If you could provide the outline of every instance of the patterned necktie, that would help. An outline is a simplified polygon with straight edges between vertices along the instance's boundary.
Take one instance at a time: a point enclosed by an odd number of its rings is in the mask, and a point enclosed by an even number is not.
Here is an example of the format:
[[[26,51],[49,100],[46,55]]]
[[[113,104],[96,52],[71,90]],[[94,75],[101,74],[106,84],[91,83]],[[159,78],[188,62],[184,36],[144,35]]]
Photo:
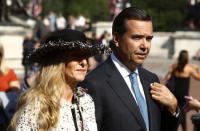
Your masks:
[[[137,74],[134,72],[129,75],[131,81],[132,87],[133,90],[136,97],[137,102],[141,113],[145,122],[146,127],[147,131],[149,131],[149,127],[148,114],[147,106],[146,102],[139,89],[137,78]]]

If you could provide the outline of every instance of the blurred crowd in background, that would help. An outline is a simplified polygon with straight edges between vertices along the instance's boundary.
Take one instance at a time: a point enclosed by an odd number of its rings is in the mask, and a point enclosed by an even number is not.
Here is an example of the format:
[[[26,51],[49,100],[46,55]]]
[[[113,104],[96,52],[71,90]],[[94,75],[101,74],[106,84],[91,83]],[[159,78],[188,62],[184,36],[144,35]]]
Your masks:
[[[24,77],[19,79],[13,70],[8,68],[7,65],[2,64],[4,61],[4,54],[3,47],[0,48],[0,65],[0,81],[1,77],[8,73],[10,75],[6,75],[6,77],[1,80],[6,79],[7,88],[0,88],[0,97],[6,99],[0,99],[0,111],[4,113],[0,113],[0,130],[6,128],[16,109],[16,101],[18,97],[19,93],[34,85],[35,79],[35,74],[39,67],[39,65],[30,61],[26,61],[26,57],[35,49],[39,47],[42,42],[42,38],[50,32],[67,28],[72,29],[78,30],[83,32],[88,35],[88,39],[93,41],[93,44],[103,44],[110,47],[111,39],[111,34],[106,30],[99,36],[97,38],[96,32],[93,30],[92,25],[94,20],[90,18],[85,16],[84,14],[80,13],[78,15],[70,14],[66,16],[61,13],[57,13],[52,10],[51,9],[47,15],[41,15],[42,11],[42,0],[29,0],[27,8],[25,12],[34,19],[36,23],[32,31],[25,34],[24,40],[22,44],[23,46],[23,55],[22,64],[24,68]],[[189,20],[189,28],[193,30],[200,30],[200,0],[188,0],[189,13],[186,18]],[[131,2],[120,0],[109,0],[109,16],[111,21],[124,7],[131,7]],[[1,0],[1,17],[0,21],[4,22],[9,19],[9,6],[15,2],[19,7],[23,8],[22,0],[11,1],[13,0]],[[89,71],[91,71],[99,64],[103,62],[107,58],[103,55],[97,55],[93,57],[90,57],[88,61],[89,63]],[[200,49],[194,58],[195,59],[200,60]],[[14,93],[8,93],[6,97],[4,92],[9,92],[14,90]],[[9,101],[11,99],[13,100],[10,104]]]
[[[81,14],[83,14],[87,21],[95,22],[100,21],[112,21],[115,17],[123,8],[133,6],[145,8],[151,14],[154,19],[154,24],[156,31],[164,31],[187,30],[200,30],[200,0],[172,0],[164,1],[160,2],[159,0],[150,0],[146,1],[136,0],[103,0],[101,1],[97,0],[93,0],[91,5],[89,0],[82,1],[78,0],[75,1],[71,0],[66,1],[64,0],[57,1],[51,0],[0,0],[0,23],[6,24],[9,22],[16,22],[16,17],[20,18],[23,20],[27,20],[28,17],[34,20],[40,19],[38,17],[42,17],[41,19],[45,19],[49,14],[52,10],[53,15],[57,14],[56,17],[63,16],[66,20],[72,16],[77,17]]]
[[[36,21],[35,31],[36,39],[41,39],[47,32],[51,32],[57,30],[66,29],[64,28],[75,29],[84,32],[91,31],[92,27],[90,19],[85,17],[83,14],[79,14],[79,16],[77,17],[70,15],[66,18],[61,14],[56,14],[55,12],[51,11],[50,11],[48,15],[47,15],[43,18],[42,18],[39,16],[37,16]]]

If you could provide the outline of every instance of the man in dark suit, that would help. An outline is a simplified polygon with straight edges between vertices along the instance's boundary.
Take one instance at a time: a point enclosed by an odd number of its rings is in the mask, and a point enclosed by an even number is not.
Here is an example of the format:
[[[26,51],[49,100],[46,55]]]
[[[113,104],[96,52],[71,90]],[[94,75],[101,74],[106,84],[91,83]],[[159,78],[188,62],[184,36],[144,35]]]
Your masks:
[[[89,94],[93,97],[95,104],[97,122],[99,131],[171,131],[176,130],[179,110],[177,101],[173,94],[163,85],[159,84],[159,80],[156,74],[150,72],[139,66],[142,64],[149,53],[153,36],[153,29],[151,17],[143,10],[131,7],[125,9],[115,18],[112,29],[113,37],[113,52],[104,63],[99,66],[87,75],[85,81],[81,85],[88,89]],[[134,80],[130,77],[132,73],[136,74]]]

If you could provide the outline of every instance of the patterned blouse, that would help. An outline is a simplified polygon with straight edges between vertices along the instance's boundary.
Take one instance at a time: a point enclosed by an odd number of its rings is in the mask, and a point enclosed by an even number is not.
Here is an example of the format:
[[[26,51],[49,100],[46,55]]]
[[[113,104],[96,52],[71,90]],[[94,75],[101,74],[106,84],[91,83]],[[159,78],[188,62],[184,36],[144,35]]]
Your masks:
[[[68,103],[65,99],[61,98],[60,118],[56,126],[51,129],[50,131],[97,131],[97,126],[95,116],[95,112],[94,103],[92,99],[89,95],[84,92],[82,96],[80,97],[79,98],[79,106],[78,108],[77,104],[72,104]],[[39,101],[37,106],[37,104],[36,104],[34,109],[31,109],[30,105],[26,106],[22,112],[20,116],[17,120],[17,124],[16,131],[37,131],[38,127],[37,122],[38,115],[40,110],[39,107]]]

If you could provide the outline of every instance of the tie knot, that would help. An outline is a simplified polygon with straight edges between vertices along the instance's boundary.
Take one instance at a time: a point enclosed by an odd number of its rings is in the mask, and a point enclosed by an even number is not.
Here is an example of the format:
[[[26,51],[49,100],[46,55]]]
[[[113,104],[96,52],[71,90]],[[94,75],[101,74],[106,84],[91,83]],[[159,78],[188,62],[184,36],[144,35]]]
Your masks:
[[[135,72],[131,72],[129,76],[129,77],[132,83],[133,82],[137,82],[137,73]]]
[[[137,75],[137,73],[135,72],[131,72],[130,75],[132,77],[136,77]]]

